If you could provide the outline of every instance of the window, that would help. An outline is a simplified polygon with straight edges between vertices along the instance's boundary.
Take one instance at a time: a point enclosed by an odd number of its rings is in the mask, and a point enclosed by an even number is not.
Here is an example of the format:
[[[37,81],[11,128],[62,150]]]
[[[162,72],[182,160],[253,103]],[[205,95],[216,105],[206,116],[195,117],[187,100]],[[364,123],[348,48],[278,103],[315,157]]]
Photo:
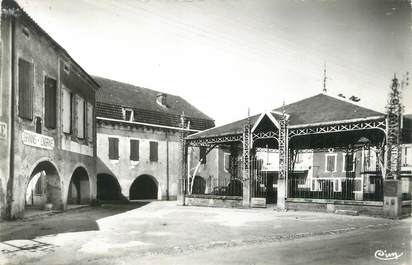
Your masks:
[[[158,162],[158,142],[155,142],[151,141],[150,144],[150,161],[156,162],[157,160]]]
[[[134,111],[131,109],[124,108],[123,110],[124,120],[127,121],[133,121],[134,119]]]
[[[325,158],[325,165],[326,163],[325,170],[327,172],[336,172],[336,154],[327,154]]]
[[[85,135],[84,136],[85,130],[85,101],[83,98],[79,97],[77,97],[76,111],[77,119],[77,137],[81,139],[83,139]]]
[[[33,64],[22,59],[19,59],[18,67],[19,67],[18,73],[19,75],[18,79],[19,85],[19,93],[18,97],[19,103],[18,107],[19,115],[22,118],[32,120],[33,110],[33,89],[34,81]]]
[[[89,142],[93,142],[93,105],[89,103],[87,103],[87,135]]]
[[[119,140],[118,138],[114,138],[110,137],[108,138],[109,142],[109,159],[112,160],[118,160],[119,158]]]
[[[41,134],[42,132],[42,121],[40,117],[36,117],[35,120],[35,130],[37,134]]]
[[[72,131],[72,99],[73,97],[71,92],[65,89],[62,89],[62,120],[63,132],[66,133],[71,133]]]
[[[231,155],[228,153],[224,153],[224,170],[227,172],[229,172],[231,167]]]
[[[139,140],[131,139],[130,142],[130,160],[133,161],[139,161]]]
[[[57,84],[56,80],[46,76],[44,81],[45,97],[45,126],[50,129],[55,129],[56,127],[56,117],[57,119],[56,112],[57,99],[56,96]]]
[[[206,164],[207,151],[205,146],[201,146],[199,150],[200,154],[199,155],[200,161],[201,159],[201,164]]]
[[[343,154],[343,171],[350,172],[354,171],[354,165],[355,167],[354,158],[353,154]]]

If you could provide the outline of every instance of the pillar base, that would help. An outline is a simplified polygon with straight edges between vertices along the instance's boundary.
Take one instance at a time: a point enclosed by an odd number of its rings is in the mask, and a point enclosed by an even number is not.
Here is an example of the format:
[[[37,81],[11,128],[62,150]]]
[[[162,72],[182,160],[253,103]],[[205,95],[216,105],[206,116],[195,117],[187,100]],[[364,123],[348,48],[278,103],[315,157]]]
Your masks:
[[[383,207],[384,217],[391,218],[400,218],[402,215],[402,190],[401,181],[397,180],[385,180],[383,185],[384,197]]]

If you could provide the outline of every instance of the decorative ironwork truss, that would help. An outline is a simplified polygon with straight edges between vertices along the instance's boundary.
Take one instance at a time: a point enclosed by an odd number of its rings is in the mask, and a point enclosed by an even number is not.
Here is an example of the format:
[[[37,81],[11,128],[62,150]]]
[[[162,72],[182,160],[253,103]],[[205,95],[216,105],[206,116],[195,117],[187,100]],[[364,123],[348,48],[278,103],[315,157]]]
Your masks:
[[[288,174],[288,128],[287,130],[288,125],[288,121],[285,115],[283,115],[281,121],[280,119],[279,140],[279,179],[286,179]]]
[[[258,139],[273,139],[273,138],[277,140],[279,139],[279,132],[277,131],[269,131],[267,132],[263,132],[253,133],[252,136],[253,141],[257,140]]]
[[[385,131],[386,129],[386,122],[384,118],[383,119],[364,121],[360,121],[351,123],[343,124],[339,124],[323,125],[310,127],[298,128],[289,127],[289,131],[288,136],[290,138],[294,136],[314,134],[351,131],[357,130],[372,129],[379,129]]]
[[[251,160],[250,162],[251,154],[251,139],[250,141],[251,133],[251,127],[248,120],[244,127],[243,134],[243,155],[242,159],[243,163],[243,181],[247,181],[250,180],[250,172]]]
[[[227,136],[221,136],[209,138],[196,139],[190,140],[192,139],[187,139],[187,144],[189,144],[191,146],[207,146],[217,144],[221,144],[233,142],[243,142],[243,135],[231,135]]]

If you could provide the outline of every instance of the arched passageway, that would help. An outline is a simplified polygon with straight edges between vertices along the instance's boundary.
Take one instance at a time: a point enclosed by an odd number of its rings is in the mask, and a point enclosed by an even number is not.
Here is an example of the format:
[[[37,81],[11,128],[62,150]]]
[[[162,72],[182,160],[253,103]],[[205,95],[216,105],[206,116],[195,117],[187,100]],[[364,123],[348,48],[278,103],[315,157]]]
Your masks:
[[[118,181],[114,176],[107,174],[98,174],[97,177],[97,199],[100,200],[119,200],[123,199],[123,198],[120,185]]]
[[[89,204],[90,202],[90,182],[89,177],[86,170],[82,167],[78,167],[73,173],[70,183],[68,194],[68,198],[67,200],[68,204]]]
[[[157,199],[158,197],[158,187],[157,182],[155,178],[149,175],[142,175],[138,177],[137,177],[133,183],[130,188],[129,197],[130,200],[149,199]]]
[[[205,192],[206,186],[206,182],[202,177],[197,175],[198,176],[195,176],[193,185],[192,190],[192,194],[204,194]]]
[[[47,161],[43,161],[38,164],[33,170],[30,175],[29,182],[26,189],[25,203],[28,208],[44,209],[47,203],[52,209],[57,210],[63,210],[62,193],[61,182],[60,177],[56,168],[51,162]]]

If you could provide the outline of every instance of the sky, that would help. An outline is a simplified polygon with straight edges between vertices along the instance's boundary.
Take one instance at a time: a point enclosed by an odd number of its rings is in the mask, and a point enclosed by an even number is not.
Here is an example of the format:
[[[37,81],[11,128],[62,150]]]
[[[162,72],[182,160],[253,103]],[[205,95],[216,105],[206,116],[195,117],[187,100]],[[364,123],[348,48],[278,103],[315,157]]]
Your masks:
[[[412,34],[411,5],[410,1],[356,0],[180,0],[16,0],[30,16],[60,44],[89,74],[108,78],[181,96],[216,121],[220,125],[246,117],[250,108],[251,114],[256,114],[321,93],[323,88],[324,70],[326,64],[326,87],[329,94],[335,96],[341,93],[348,98],[354,94],[362,100],[358,104],[379,111],[385,111],[391,81],[395,72],[400,79],[408,72],[412,72]],[[412,85],[403,87],[403,102],[406,113],[412,113]]]

